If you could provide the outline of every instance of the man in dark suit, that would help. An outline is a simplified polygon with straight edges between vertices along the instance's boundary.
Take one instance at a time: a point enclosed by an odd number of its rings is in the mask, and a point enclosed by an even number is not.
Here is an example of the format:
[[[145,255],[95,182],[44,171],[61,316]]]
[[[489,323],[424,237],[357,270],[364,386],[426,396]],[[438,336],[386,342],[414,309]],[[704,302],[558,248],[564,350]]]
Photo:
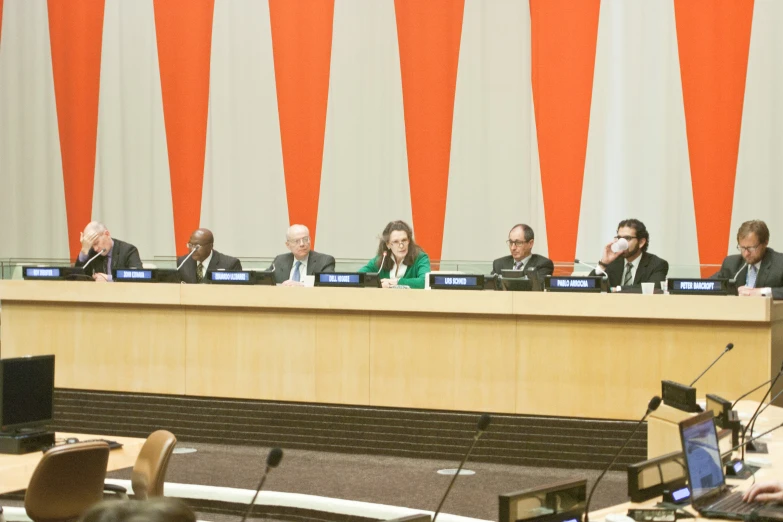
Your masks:
[[[311,244],[309,230],[305,225],[291,225],[286,234],[286,246],[291,252],[279,255],[274,260],[270,268],[274,268],[276,282],[285,286],[303,286],[304,275],[312,275],[318,272],[335,272],[335,260],[333,256],[319,253],[310,249]]]
[[[177,258],[177,266],[182,265],[179,270],[181,281],[190,284],[208,283],[207,271],[223,269],[230,271],[242,271],[242,266],[239,259],[220,253],[213,249],[214,239],[213,234],[209,229],[201,228],[193,232],[187,245],[190,250],[196,249],[190,258],[182,264],[187,255]]]
[[[554,266],[551,260],[543,256],[532,253],[534,242],[534,230],[526,224],[516,224],[510,231],[506,242],[510,251],[510,255],[499,258],[493,261],[492,274],[500,274],[502,270],[516,270],[523,271],[529,276],[534,275],[540,280],[553,273]]]
[[[599,268],[591,272],[591,275],[600,275],[605,274],[608,278],[610,287],[622,286],[627,287],[639,287],[644,282],[653,282],[660,286],[660,282],[665,281],[669,267],[668,262],[648,252],[649,242],[649,233],[643,223],[636,219],[626,219],[619,223],[615,238],[605,246],[602,256],[598,263]],[[626,240],[627,248],[614,251],[611,247],[620,240]]]
[[[739,228],[737,236],[739,254],[727,256],[723,261],[720,271],[711,277],[718,278],[736,279],[737,284],[743,283],[738,289],[738,294],[744,296],[771,296],[775,299],[783,299],[783,254],[776,252],[768,247],[769,237],[769,231],[767,226],[762,220],[745,221]]]
[[[88,224],[80,235],[80,239],[82,247],[75,264],[76,267],[85,267],[85,274],[92,277],[97,282],[112,281],[112,271],[116,269],[142,268],[142,264],[138,250],[135,246],[112,237],[105,225],[94,220]]]

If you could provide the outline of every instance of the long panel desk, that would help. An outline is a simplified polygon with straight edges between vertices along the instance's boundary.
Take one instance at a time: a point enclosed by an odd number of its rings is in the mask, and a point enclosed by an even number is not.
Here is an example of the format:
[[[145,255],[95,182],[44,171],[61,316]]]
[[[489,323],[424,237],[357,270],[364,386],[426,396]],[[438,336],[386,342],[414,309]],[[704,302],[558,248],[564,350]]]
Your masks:
[[[651,395],[659,394],[661,378],[689,384],[730,342],[736,345],[698,384],[700,395],[711,392],[732,400],[775,374],[783,361],[783,304],[760,298],[653,295],[625,295],[433,290],[429,291],[401,290],[119,283],[1,281],[0,356],[56,353],[56,387],[66,388],[274,400],[619,419],[639,419]]]
[[[41,451],[17,455],[0,454],[0,494],[3,494],[26,489],[35,470],[43,455]],[[130,467],[134,465],[144,443],[146,439],[113,436],[109,438],[123,444],[122,448],[111,450],[109,454],[109,460],[107,464],[107,471],[112,471]],[[77,438],[81,441],[93,440],[102,437],[98,435],[64,433],[56,433],[57,440],[73,437]]]

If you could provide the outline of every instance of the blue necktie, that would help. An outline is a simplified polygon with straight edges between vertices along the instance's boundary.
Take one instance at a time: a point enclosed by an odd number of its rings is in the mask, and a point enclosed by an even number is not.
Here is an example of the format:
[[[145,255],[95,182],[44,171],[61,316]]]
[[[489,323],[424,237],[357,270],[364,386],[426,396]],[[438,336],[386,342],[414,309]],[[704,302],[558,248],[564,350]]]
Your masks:
[[[300,271],[301,261],[297,260],[296,261],[294,267],[294,271],[293,275],[292,280],[296,282],[300,282],[301,278],[300,275]]]
[[[748,271],[746,283],[746,286],[750,288],[755,288],[756,281],[757,275],[757,270],[755,265],[750,265]]]

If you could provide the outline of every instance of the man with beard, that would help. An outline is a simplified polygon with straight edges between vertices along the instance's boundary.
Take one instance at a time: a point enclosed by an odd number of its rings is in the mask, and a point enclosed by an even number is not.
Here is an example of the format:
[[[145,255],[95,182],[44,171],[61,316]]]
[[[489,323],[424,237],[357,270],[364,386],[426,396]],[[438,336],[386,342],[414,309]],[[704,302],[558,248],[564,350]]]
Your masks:
[[[666,279],[669,267],[667,261],[647,252],[649,245],[649,234],[644,224],[636,219],[626,219],[619,223],[616,236],[605,246],[597,268],[590,275],[605,275],[609,281],[609,286],[638,287],[644,282],[660,283]],[[612,251],[612,245],[623,239],[628,243],[628,248],[616,252]]]
[[[737,234],[737,249],[741,253],[728,256],[724,259],[720,271],[711,277],[716,278],[736,279],[738,286],[738,294],[742,296],[771,296],[777,299],[783,299],[783,254],[773,251],[768,245],[770,235],[767,225],[762,220],[753,220],[742,223]]]

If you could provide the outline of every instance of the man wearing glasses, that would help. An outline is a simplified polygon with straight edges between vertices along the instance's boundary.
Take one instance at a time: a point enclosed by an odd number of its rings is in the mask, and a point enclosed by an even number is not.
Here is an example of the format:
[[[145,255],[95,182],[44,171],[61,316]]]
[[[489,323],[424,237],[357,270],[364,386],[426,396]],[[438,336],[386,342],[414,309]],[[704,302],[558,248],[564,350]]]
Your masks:
[[[500,274],[502,270],[520,270],[529,275],[534,274],[540,281],[547,275],[552,275],[554,268],[553,261],[543,256],[532,253],[534,242],[534,230],[526,224],[517,224],[510,231],[506,242],[510,251],[510,255],[494,260],[492,274]]]
[[[207,283],[207,271],[213,271],[221,269],[231,271],[242,271],[242,266],[239,259],[220,253],[213,249],[214,237],[211,231],[201,227],[193,232],[187,245],[188,249],[194,253],[183,265],[182,263],[188,255],[180,256],[177,260],[177,266],[182,265],[179,271],[182,282],[193,284]]]
[[[769,241],[769,231],[767,226],[762,220],[753,220],[742,223],[737,234],[737,247],[739,254],[727,256],[723,261],[720,271],[711,278],[720,278],[735,279],[739,286],[738,294],[742,296],[771,296],[776,299],[783,299],[783,254],[776,252],[767,246]]]
[[[318,272],[334,272],[335,266],[335,260],[333,256],[319,253],[310,249],[311,243],[309,229],[303,225],[291,225],[286,234],[286,245],[290,252],[285,254],[278,255],[270,268],[274,267],[276,283],[286,286],[302,286],[306,275],[312,275]]]
[[[668,262],[651,253],[647,252],[649,245],[649,233],[643,223],[636,219],[626,219],[619,223],[616,235],[604,248],[598,267],[590,275],[604,275],[608,278],[610,287],[638,287],[644,282],[660,283],[666,279],[669,267]],[[623,249],[615,247],[616,251],[611,247],[622,239],[627,243],[627,248]]]

